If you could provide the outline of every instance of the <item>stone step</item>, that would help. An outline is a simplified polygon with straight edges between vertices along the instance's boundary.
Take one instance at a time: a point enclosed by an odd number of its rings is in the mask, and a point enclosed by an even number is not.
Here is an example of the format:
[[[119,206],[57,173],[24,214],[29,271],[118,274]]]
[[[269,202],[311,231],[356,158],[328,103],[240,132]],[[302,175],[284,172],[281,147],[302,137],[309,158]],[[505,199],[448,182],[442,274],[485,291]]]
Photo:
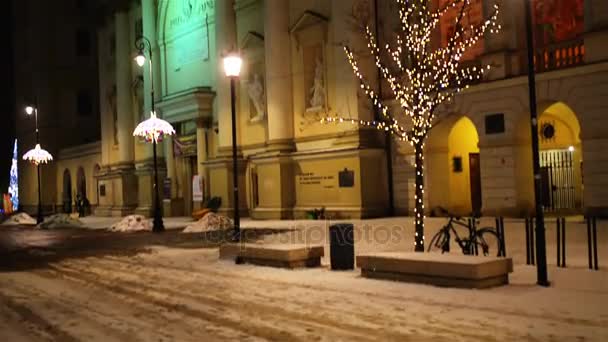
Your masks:
[[[513,271],[512,258],[506,258],[458,255],[434,253],[392,252],[366,254],[357,256],[356,261],[363,277],[429,284],[438,286],[468,288],[484,288],[508,284],[508,274]]]
[[[233,259],[239,263],[249,263],[264,266],[289,268],[310,267],[317,267],[321,265],[321,259],[324,255],[324,247],[320,245],[288,244],[269,244],[236,243],[232,244],[225,244],[220,247],[220,259]]]

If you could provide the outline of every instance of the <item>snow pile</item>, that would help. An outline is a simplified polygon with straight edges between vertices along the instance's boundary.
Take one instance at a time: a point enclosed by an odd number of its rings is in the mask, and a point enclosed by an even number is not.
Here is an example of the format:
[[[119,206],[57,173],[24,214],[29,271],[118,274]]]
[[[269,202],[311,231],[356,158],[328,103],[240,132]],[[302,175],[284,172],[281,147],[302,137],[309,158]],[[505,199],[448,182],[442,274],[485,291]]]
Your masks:
[[[128,215],[118,222],[111,226],[110,230],[117,232],[130,232],[147,231],[151,231],[152,227],[150,220],[146,219],[143,215]]]
[[[12,215],[1,224],[6,225],[36,225],[36,219],[31,217],[31,216],[26,213],[18,213],[13,215]]]
[[[83,227],[83,223],[79,219],[72,216],[68,214],[54,214],[45,219],[42,223],[38,225],[38,228],[46,229],[63,228],[79,228]]]
[[[228,230],[233,229],[233,221],[229,218],[225,216],[211,212],[199,220],[187,226],[183,231],[183,233],[195,233],[212,231],[223,230]]]

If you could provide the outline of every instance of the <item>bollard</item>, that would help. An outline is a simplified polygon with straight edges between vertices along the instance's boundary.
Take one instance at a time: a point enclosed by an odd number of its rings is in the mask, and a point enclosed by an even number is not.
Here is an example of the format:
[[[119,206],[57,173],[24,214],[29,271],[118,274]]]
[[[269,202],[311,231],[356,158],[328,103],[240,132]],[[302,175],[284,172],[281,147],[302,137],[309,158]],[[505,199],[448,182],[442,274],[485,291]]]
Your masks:
[[[587,227],[588,247],[588,251],[589,269],[599,270],[597,250],[597,217],[587,217]]]
[[[506,257],[506,245],[504,227],[504,217],[498,217],[495,219],[496,225],[496,231],[501,244],[501,248],[499,252],[499,256],[504,257]]]
[[[528,265],[535,265],[535,256],[534,251],[535,253],[534,242],[534,237],[535,217],[526,218],[526,259]]]
[[[529,235],[530,225],[529,218],[525,218],[525,233],[526,253],[526,264],[529,265],[531,264],[530,259],[530,248]]]
[[[565,218],[558,217],[556,221],[557,228],[556,232],[557,238],[557,266],[565,268],[566,266],[566,241],[565,237],[566,233],[565,228]]]
[[[501,238],[502,256],[505,257],[506,257],[506,239],[505,234],[504,217],[500,217],[501,234]]]
[[[471,226],[474,233],[476,233],[476,220],[474,216],[473,218],[469,219],[469,221],[472,225]],[[477,243],[473,243],[473,247],[474,249],[473,251],[476,256],[478,255],[478,245]]]

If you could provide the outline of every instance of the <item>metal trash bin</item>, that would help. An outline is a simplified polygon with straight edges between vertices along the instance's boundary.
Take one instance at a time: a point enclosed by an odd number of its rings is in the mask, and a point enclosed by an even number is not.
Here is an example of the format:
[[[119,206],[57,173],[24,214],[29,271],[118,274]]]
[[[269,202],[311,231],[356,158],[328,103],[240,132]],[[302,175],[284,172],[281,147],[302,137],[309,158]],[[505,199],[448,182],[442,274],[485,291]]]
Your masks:
[[[330,247],[331,269],[334,270],[350,270],[354,269],[354,224],[346,223],[337,224],[331,225],[329,229],[330,237]]]

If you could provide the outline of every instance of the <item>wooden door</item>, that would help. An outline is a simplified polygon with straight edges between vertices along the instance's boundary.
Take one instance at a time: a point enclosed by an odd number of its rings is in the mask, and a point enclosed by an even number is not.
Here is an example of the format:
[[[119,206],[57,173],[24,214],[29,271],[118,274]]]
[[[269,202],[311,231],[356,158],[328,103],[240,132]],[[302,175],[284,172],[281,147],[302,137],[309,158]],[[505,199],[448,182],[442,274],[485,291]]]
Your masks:
[[[480,165],[480,153],[469,153],[469,169],[470,177],[471,199],[471,206],[473,214],[481,214],[482,202],[481,184]]]

